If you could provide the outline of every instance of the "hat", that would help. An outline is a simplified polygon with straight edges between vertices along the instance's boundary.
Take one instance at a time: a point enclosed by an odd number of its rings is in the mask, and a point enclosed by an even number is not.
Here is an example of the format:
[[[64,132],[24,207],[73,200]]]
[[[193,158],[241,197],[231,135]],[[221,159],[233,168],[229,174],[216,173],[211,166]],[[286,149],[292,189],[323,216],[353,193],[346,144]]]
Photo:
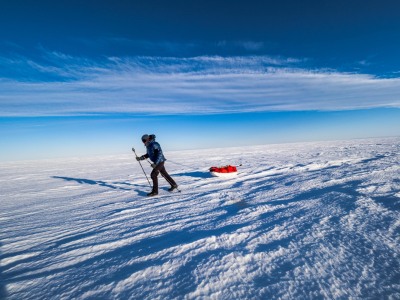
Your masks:
[[[148,134],[144,134],[141,139],[143,141],[141,142],[145,142],[149,139],[149,135]]]

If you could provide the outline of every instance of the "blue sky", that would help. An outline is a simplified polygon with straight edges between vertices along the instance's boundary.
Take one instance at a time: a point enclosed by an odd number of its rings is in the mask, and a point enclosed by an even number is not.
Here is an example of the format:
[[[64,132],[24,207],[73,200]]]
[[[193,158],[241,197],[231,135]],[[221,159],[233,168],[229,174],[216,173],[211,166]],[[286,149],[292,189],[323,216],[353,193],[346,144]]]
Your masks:
[[[400,135],[400,6],[399,1],[322,1],[109,1],[15,1],[0,1],[0,154],[2,160],[33,159],[50,157],[121,153],[129,152],[132,146],[141,150],[140,136],[144,133],[155,133],[165,149],[171,150],[306,141],[392,136]]]

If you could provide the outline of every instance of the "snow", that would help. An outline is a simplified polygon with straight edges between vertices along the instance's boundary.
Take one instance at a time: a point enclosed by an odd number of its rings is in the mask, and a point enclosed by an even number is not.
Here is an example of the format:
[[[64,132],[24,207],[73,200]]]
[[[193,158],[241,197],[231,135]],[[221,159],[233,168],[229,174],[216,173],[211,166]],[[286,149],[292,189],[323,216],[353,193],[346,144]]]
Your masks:
[[[2,163],[0,171],[1,196],[0,231],[0,298],[15,299],[311,299],[400,299],[400,138],[256,146],[219,149],[166,152],[166,167],[183,192],[169,193],[167,183],[160,177],[160,196],[150,198],[144,197],[150,188],[133,154],[99,157]],[[211,177],[208,167],[217,164],[240,165],[237,176],[230,178]],[[151,166],[143,162],[148,175]]]

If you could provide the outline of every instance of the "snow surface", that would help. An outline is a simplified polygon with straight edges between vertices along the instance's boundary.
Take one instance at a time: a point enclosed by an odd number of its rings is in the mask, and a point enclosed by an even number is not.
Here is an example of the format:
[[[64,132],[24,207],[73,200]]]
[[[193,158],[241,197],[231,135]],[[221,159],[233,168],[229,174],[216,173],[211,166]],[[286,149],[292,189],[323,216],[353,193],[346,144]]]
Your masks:
[[[150,188],[133,154],[92,158],[17,162],[2,164],[0,174],[1,193],[0,236],[1,273],[0,298],[21,299],[400,299],[400,138],[258,146],[235,148],[173,152],[166,150],[166,167],[183,192],[167,193],[168,184],[160,178],[160,196],[151,198],[144,197]],[[211,165],[242,164],[236,177],[226,179],[210,176],[208,169]],[[151,166],[143,162],[148,175]]]

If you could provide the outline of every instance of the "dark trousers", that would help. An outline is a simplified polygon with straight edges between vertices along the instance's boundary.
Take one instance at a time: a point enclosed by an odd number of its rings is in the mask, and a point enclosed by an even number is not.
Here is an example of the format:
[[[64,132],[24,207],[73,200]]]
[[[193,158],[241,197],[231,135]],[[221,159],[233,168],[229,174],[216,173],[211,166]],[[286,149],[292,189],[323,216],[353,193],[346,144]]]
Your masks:
[[[160,172],[163,176],[171,186],[176,186],[176,183],[167,172],[164,166],[164,162],[161,162],[153,169],[151,173],[151,177],[153,182],[153,192],[157,192],[158,194],[158,175]]]

